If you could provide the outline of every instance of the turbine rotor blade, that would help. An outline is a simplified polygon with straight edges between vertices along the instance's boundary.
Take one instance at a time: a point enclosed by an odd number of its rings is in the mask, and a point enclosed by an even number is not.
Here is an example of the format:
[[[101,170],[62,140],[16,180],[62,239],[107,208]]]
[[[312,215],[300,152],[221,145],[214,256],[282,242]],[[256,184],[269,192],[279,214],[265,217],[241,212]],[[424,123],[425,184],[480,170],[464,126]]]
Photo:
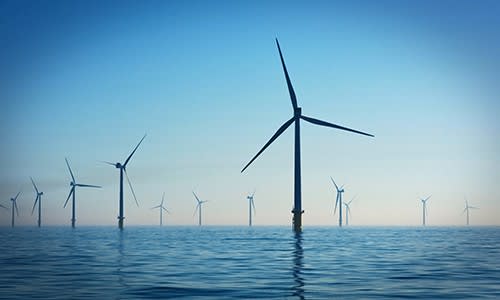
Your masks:
[[[102,188],[102,186],[93,185],[83,184],[75,184],[75,186],[81,187],[85,187],[98,188]]]
[[[74,194],[75,187],[74,185],[71,189],[66,201],[65,202],[63,208],[65,208],[72,194],[73,192]]]
[[[114,163],[112,163],[108,161],[100,161],[100,162],[114,166],[116,166],[116,164]]]
[[[39,192],[36,186],[32,177],[30,177],[30,178],[35,190],[37,193],[38,195]]]
[[[130,179],[129,179],[127,171],[125,169],[123,170],[126,176],[127,181],[133,195],[135,202],[137,206],[138,208],[139,206],[138,202],[137,200],[136,195],[131,183]]]
[[[5,209],[9,209],[7,207],[1,204],[0,203],[0,207],[4,208]]]
[[[316,125],[324,126],[338,129],[348,131],[359,134],[367,136],[374,137],[374,135],[356,130],[341,126],[324,121],[309,117],[303,115],[299,116],[306,121]]]
[[[337,192],[336,201],[335,202],[334,215],[336,212],[337,207],[339,200],[339,193]]]
[[[129,156],[126,160],[124,164],[123,163],[123,167],[127,167],[126,166],[131,158],[146,136],[146,133],[137,145]]]
[[[14,199],[14,201],[16,201],[21,192],[20,190],[16,195]]]
[[[432,195],[431,195],[427,197],[424,201],[426,201],[431,198]]]
[[[331,178],[330,176],[331,180],[335,186],[337,191],[339,191],[339,189],[332,177]]]
[[[250,161],[241,171],[242,174],[248,166],[265,150],[268,146],[286,130],[292,123],[295,119],[295,117],[292,117],[292,118],[284,123],[271,138],[263,147]]]
[[[287,86],[289,91],[290,97],[294,111],[298,108],[296,96],[290,79],[289,76],[284,60],[280,47],[277,37],[276,39],[276,43],[278,48],[281,61],[284,73],[286,78]]]
[[[17,216],[19,216],[19,214],[18,210],[17,201],[14,201],[14,204]]]
[[[193,214],[193,218],[195,216],[197,211],[198,211],[200,205],[201,205],[199,202],[196,206],[195,210]]]
[[[256,212],[256,211],[254,203],[253,198],[249,201],[251,201],[251,204],[253,208],[253,212],[255,216]]]
[[[153,209],[159,208],[162,206],[158,205],[150,208]]]
[[[161,204],[161,206],[163,206],[164,200],[165,192],[163,192]]]
[[[72,178],[73,182],[76,182],[72,171],[71,169],[67,158],[65,158],[66,163],[69,171]]]
[[[38,193],[34,203],[32,210],[31,215],[33,215],[34,211],[35,208],[40,196],[39,197]]]
[[[251,196],[252,198],[252,200],[255,194],[256,190],[255,188]]]
[[[192,192],[198,203],[202,202],[195,193],[194,191]]]

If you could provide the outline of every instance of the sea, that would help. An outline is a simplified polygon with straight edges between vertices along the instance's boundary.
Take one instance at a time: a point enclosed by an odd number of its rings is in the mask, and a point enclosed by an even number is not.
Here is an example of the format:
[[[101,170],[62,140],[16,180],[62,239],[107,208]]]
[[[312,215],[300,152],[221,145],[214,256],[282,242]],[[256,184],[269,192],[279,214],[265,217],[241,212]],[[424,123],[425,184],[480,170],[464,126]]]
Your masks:
[[[38,227],[0,228],[0,299],[479,299],[483,298],[500,299],[500,227],[304,227],[301,234],[294,233],[289,226],[230,227],[202,226],[125,227],[122,231],[115,227]]]

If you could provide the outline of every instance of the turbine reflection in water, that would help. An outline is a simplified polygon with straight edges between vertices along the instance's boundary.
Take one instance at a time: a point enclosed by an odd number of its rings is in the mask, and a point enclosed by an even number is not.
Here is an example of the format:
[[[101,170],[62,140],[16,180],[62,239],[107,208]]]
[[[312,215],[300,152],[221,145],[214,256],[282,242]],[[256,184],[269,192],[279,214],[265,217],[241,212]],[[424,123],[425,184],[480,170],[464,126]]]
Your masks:
[[[302,234],[301,232],[296,232],[294,238],[293,263],[293,272],[294,284],[292,289],[293,293],[293,296],[299,299],[304,299],[304,280],[302,276],[303,262]]]

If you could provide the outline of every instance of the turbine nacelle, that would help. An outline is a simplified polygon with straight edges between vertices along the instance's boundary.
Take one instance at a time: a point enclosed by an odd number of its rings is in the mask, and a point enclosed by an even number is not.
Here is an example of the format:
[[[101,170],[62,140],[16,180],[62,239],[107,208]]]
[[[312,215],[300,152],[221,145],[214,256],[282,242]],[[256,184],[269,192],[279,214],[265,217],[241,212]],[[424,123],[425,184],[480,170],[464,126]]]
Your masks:
[[[43,194],[43,192],[36,193],[38,194],[38,196],[44,195]]]
[[[124,170],[124,166],[120,163],[118,161],[115,165],[115,167],[119,169],[123,168]]]
[[[70,184],[70,186],[74,186],[77,184],[75,182],[71,181]]]

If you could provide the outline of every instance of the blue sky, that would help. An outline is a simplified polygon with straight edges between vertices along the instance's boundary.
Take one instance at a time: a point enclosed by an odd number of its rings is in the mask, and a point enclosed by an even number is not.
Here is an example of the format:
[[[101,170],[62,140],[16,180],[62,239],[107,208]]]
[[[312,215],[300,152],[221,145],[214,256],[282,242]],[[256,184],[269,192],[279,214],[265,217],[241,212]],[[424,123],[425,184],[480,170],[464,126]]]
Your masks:
[[[127,187],[125,195],[125,224],[158,224],[158,212],[148,209],[158,204],[164,191],[171,215],[166,216],[165,224],[195,225],[193,189],[207,202],[204,207],[204,223],[216,225],[247,224],[247,196],[255,187],[256,224],[290,224],[293,195],[293,129],[289,129],[262,154],[243,175],[239,171],[293,113],[274,40],[278,36],[303,114],[375,134],[374,139],[302,123],[302,173],[304,225],[335,225],[338,217],[332,215],[335,194],[329,176],[346,185],[345,200],[355,196],[350,223],[358,225],[419,225],[422,219],[419,198],[430,194],[428,225],[464,225],[464,197],[481,209],[471,212],[471,224],[500,225],[500,193],[497,187],[500,180],[499,111],[500,4],[496,1],[286,1],[269,3],[265,1],[103,1],[1,1],[0,96],[3,109],[0,132],[3,143],[0,165],[0,204],[11,205],[8,201],[21,188],[19,225],[36,225],[36,217],[30,215],[35,195],[28,178],[33,176],[44,195],[44,224],[69,224],[71,208],[61,208],[69,190],[69,175],[63,159],[67,155],[79,182],[103,185],[103,190],[77,190],[77,225],[115,225],[118,208],[118,170],[98,161],[124,161],[144,133],[148,135],[127,168],[141,206],[137,208]],[[10,212],[0,210],[0,225],[10,224]]]

